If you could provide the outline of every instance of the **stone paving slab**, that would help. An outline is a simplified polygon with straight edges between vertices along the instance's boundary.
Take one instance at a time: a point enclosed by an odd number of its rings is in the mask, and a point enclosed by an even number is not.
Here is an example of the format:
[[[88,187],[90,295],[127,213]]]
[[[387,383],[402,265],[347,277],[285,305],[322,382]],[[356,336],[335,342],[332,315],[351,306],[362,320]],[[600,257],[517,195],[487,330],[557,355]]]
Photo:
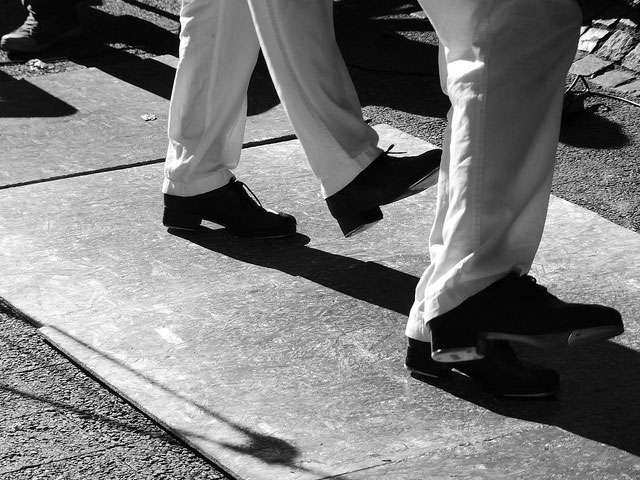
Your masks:
[[[534,269],[539,279],[561,295],[616,305],[627,319],[627,333],[618,340],[572,355],[557,354],[567,388],[559,401],[520,405],[490,399],[464,380],[434,386],[407,377],[402,367],[404,344],[403,328],[417,278],[426,265],[426,240],[436,199],[432,190],[385,208],[386,221],[352,240],[343,239],[324,206],[297,141],[244,150],[239,174],[265,203],[297,215],[301,235],[289,240],[263,242],[240,240],[211,225],[196,235],[172,236],[159,225],[161,166],[152,165],[0,191],[1,295],[43,325],[42,331],[53,343],[141,409],[237,477],[245,479],[416,478],[475,474],[481,457],[496,478],[509,478],[522,457],[533,459],[520,468],[534,473],[545,465],[540,439],[556,440],[560,434],[579,463],[602,454],[593,471],[630,473],[640,453],[636,440],[640,373],[637,297],[640,290],[640,236],[560,199],[553,199],[545,238]],[[415,151],[429,146],[392,128],[381,127],[381,147],[395,142],[397,150]],[[462,445],[480,453],[466,462],[440,461],[443,454]],[[501,467],[506,451],[513,457]]]
[[[603,70],[613,65],[612,62],[601,59],[594,55],[588,55],[573,63],[570,69],[570,73],[574,75],[586,76],[590,76]]]
[[[605,87],[612,88],[634,80],[635,76],[627,72],[616,70],[612,70],[606,72],[601,75],[594,78],[593,82]]]
[[[177,61],[176,57],[165,56],[110,68],[111,74],[92,68],[19,80],[8,80],[0,83],[0,141],[3,147],[3,167],[0,171],[0,188],[12,185],[109,168],[113,168],[163,160],[166,150],[166,128],[169,96]],[[247,123],[245,143],[250,145],[293,136],[293,132],[283,108],[277,102],[267,78],[255,78],[250,97],[250,116]],[[156,120],[144,121],[142,115],[152,115]]]

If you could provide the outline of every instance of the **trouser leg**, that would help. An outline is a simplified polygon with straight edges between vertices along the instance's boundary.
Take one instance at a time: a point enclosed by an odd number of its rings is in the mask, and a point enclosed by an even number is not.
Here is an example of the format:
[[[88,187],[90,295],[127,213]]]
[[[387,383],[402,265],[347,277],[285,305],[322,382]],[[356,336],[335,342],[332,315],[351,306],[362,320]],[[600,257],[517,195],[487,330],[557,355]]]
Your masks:
[[[380,154],[375,131],[363,121],[358,98],[335,40],[331,0],[300,1],[296,0],[248,1],[255,30],[247,13],[246,1],[235,0],[197,1],[184,4],[182,14],[181,55],[170,110],[169,130],[170,144],[166,162],[164,192],[184,196],[195,195],[221,186],[230,179],[239,157],[246,112],[246,89],[258,52],[255,29],[280,97],[301,142],[313,171],[320,181],[325,196],[331,195],[345,186]]]
[[[193,196],[224,186],[234,175],[230,172],[237,166],[240,156],[246,120],[247,91],[251,75],[259,55],[259,45],[249,10],[245,1],[237,0],[193,0],[183,1],[181,13],[180,56],[170,105],[168,130],[169,144],[165,165],[164,193],[180,196]]]
[[[441,44],[441,76],[443,87],[452,102],[439,181],[436,215],[430,237],[431,264],[420,279],[406,331],[407,335],[418,340],[429,340],[428,320],[447,312],[511,271],[526,273],[530,268],[541,238],[546,217],[561,114],[564,80],[575,52],[580,21],[580,10],[573,0],[420,0],[438,34]]]
[[[296,133],[302,144],[313,172],[320,181],[325,196],[330,196],[344,187],[381,153],[377,146],[378,137],[374,130],[363,121],[360,103],[340,51],[336,43],[333,20],[333,2],[329,0],[248,0],[264,54],[279,95],[290,118]]]

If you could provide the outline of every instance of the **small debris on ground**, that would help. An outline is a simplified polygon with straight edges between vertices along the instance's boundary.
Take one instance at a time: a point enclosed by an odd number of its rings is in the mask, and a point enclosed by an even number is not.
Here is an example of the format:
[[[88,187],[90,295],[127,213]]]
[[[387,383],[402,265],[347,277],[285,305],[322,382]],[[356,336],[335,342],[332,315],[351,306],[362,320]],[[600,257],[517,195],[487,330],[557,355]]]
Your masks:
[[[26,64],[25,64],[29,70],[36,71],[40,71],[44,70],[47,71],[51,70],[55,68],[55,66],[51,64],[49,64],[41,60],[36,58],[37,59],[32,59],[26,62]]]

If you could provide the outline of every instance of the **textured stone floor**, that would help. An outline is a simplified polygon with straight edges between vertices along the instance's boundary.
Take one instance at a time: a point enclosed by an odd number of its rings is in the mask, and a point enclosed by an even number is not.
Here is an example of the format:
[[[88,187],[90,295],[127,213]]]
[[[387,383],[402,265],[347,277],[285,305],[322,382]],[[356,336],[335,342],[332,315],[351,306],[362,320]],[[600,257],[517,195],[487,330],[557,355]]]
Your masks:
[[[154,478],[219,480],[226,477],[211,466],[208,461],[186,448],[183,444],[125,402],[85,375],[72,363],[46,344],[42,335],[25,321],[7,314],[0,314],[0,409],[2,416],[0,423],[0,480],[49,480],[53,479],[104,480],[126,479],[137,480]]]
[[[388,207],[385,221],[354,240],[343,239],[322,203],[297,141],[245,149],[239,172],[260,198],[298,216],[301,235],[290,240],[263,242],[238,240],[212,225],[195,235],[171,235],[161,227],[157,187],[162,167],[151,165],[3,190],[1,204],[4,276],[0,284],[4,297],[44,326],[40,329],[48,339],[143,411],[239,478],[273,479],[340,478],[409,478],[458,474],[469,477],[484,469],[485,478],[510,477],[524,470],[534,475],[560,469],[558,449],[548,453],[544,445],[567,445],[577,462],[564,472],[582,478],[593,470],[611,479],[637,467],[635,393],[638,389],[638,342],[637,305],[640,259],[627,253],[640,250],[640,236],[560,199],[553,199],[545,238],[533,272],[560,295],[616,305],[627,319],[627,334],[617,341],[572,354],[554,354],[570,363],[559,366],[567,385],[558,401],[521,406],[490,399],[467,381],[429,385],[408,377],[402,368],[403,326],[417,277],[426,265],[426,237],[434,203],[433,190]],[[416,151],[429,146],[396,130],[381,126],[382,146],[394,143],[398,151]],[[623,363],[629,370],[623,390],[615,376]],[[608,458],[602,465],[592,465],[592,456]],[[617,397],[599,394],[616,386]],[[438,460],[447,451],[448,463]],[[556,461],[551,469],[547,454]],[[531,459],[525,467],[519,458]]]
[[[360,373],[373,387],[392,378],[401,403],[409,398],[418,425],[432,425],[432,416],[465,412],[451,427],[449,442],[433,428],[425,428],[419,442],[390,443],[359,464],[355,455],[340,466],[348,473],[333,478],[591,478],[634,478],[639,475],[637,430],[639,393],[637,278],[620,272],[638,271],[635,239],[600,218],[557,199],[552,203],[551,229],[565,233],[546,240],[534,272],[555,291],[574,299],[588,298],[620,306],[627,320],[628,333],[617,341],[574,352],[522,353],[561,371],[563,388],[558,401],[527,404],[496,401],[464,379],[431,385],[407,378],[401,368],[403,344],[401,331],[412,288],[427,259],[417,245],[423,242],[433,198],[427,193],[385,213],[394,235],[372,231],[358,244],[318,241],[321,236],[338,235],[305,172],[293,173],[294,182],[278,183],[279,192],[257,186],[262,199],[294,209],[310,240],[299,236],[293,245],[257,245],[238,245],[219,231],[196,238],[167,239],[161,231],[150,245],[166,242],[202,261],[180,265],[183,270],[154,271],[166,280],[180,271],[201,270],[218,258],[257,274],[244,279],[249,297],[259,295],[263,276],[272,302],[283,298],[275,280],[305,286],[302,307],[322,303],[309,317],[336,320],[312,327],[328,329],[327,338],[342,348],[340,357],[325,357],[330,348],[321,342],[307,356],[302,346],[294,358],[337,367],[329,373],[343,379]],[[158,166],[131,168],[137,163],[159,162],[164,152],[163,127],[174,60],[151,56],[176,53],[176,1],[130,2],[106,0],[100,10],[86,10],[82,21],[94,35],[81,44],[65,45],[44,63],[0,60],[0,139],[8,159],[25,161],[3,170],[3,186],[47,180],[46,184],[0,190],[0,209],[8,220],[3,231],[4,277],[3,297],[29,269],[19,270],[7,254],[30,224],[34,233],[21,246],[25,253],[36,244],[41,251],[72,238],[65,252],[87,254],[80,261],[82,275],[109,275],[109,270],[93,268],[106,261],[125,269],[141,260],[101,246],[101,242],[115,242],[105,226],[111,218],[135,211],[148,222],[114,234],[126,247],[139,241],[132,231],[156,223]],[[39,478],[223,478],[220,473],[45,345],[28,324],[5,314],[0,319],[2,350],[1,412],[6,421],[0,431],[0,477],[13,480]],[[447,106],[435,76],[435,36],[410,2],[345,0],[337,3],[339,37],[368,117],[438,143]],[[632,230],[639,229],[637,143],[639,124],[636,108],[613,100],[594,98],[564,125],[553,192]],[[211,447],[211,432],[174,431],[202,450],[214,448],[261,475],[294,465],[287,473],[299,479],[327,466],[303,461],[305,449],[280,426],[252,420],[253,409],[226,424],[226,438]],[[88,319],[74,306],[102,305],[105,286],[90,282],[81,288],[94,289],[90,298],[68,294],[78,278],[77,257],[65,258],[39,255],[31,264],[50,266],[40,272],[41,287],[20,289],[39,302],[47,317],[59,308]],[[111,205],[106,190],[123,176],[111,170],[87,181],[83,198],[69,199],[69,185],[82,185],[59,177],[90,174],[102,168],[125,168],[145,185]],[[148,315],[152,329],[143,341],[168,344],[167,361],[179,363],[182,337],[172,325],[152,324],[171,314],[162,308],[151,312],[127,311],[132,317]],[[262,66],[255,79],[252,114],[285,126]],[[352,409],[355,416],[370,413],[365,434],[384,427],[379,412],[392,412],[388,398],[376,404],[371,399]],[[211,371],[232,377],[227,386],[237,385],[236,377],[253,378],[260,387],[266,373],[252,363],[238,375],[234,363]],[[98,357],[57,330],[47,332],[75,355],[99,363]],[[99,134],[105,125],[136,132],[135,153],[119,134],[110,145]],[[301,435],[303,447],[317,441],[318,415],[314,410]],[[18,21],[14,4],[0,0],[8,15],[0,19],[1,27]],[[96,212],[108,204],[112,210],[97,213],[105,223],[99,226],[72,212]],[[180,422],[212,412],[191,403]],[[375,341],[377,321],[389,327],[392,336]],[[55,218],[44,215],[59,203],[71,207]],[[302,399],[312,383],[307,377],[293,392]],[[345,456],[363,446],[354,440],[338,453]],[[76,74],[89,95],[73,95]],[[99,70],[78,71],[57,79],[55,72],[95,67]],[[356,404],[342,394],[329,406]],[[276,375],[282,365],[272,362],[265,376]],[[112,87],[117,108],[105,108]],[[323,418],[321,427],[335,432],[339,427]],[[353,328],[354,317],[368,327],[364,333]],[[63,123],[75,126],[76,139],[67,135]],[[256,327],[280,329],[267,318]],[[24,131],[43,148],[24,143]],[[412,217],[417,208],[425,211],[418,224]],[[140,116],[149,112],[159,117],[146,123]],[[90,339],[103,347],[105,339],[94,333]],[[23,210],[6,201],[21,197]],[[125,368],[123,379],[141,380]],[[611,23],[611,38],[623,23]],[[75,251],[90,236],[97,240]],[[395,235],[405,233],[400,250]],[[76,146],[66,157],[59,149]],[[406,422],[406,409],[394,416]],[[81,142],[93,146],[87,156]],[[151,360],[143,358],[138,366],[146,367]],[[291,261],[292,250],[303,262]],[[169,381],[189,382],[178,375]],[[172,401],[193,401],[190,395]],[[96,264],[85,260],[97,254]]]

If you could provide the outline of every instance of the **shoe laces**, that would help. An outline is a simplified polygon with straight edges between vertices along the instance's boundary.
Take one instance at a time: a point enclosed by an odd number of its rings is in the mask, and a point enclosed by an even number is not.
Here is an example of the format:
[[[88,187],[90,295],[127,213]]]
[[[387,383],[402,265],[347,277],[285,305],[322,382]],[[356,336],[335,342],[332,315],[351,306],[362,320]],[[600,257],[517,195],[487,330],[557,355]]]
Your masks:
[[[542,285],[540,285],[534,277],[530,275],[522,275],[517,278],[517,280],[513,285],[513,294],[520,298],[529,300],[530,301],[541,301],[545,302],[555,297],[548,292],[547,288]]]
[[[404,151],[397,151],[393,152],[393,150],[396,146],[395,144],[391,144],[384,152],[385,155],[387,155],[391,153],[393,153],[397,155],[400,154],[405,154],[408,152]]]
[[[27,33],[31,37],[39,27],[40,25],[34,14],[30,11],[28,15],[23,24],[16,31]]]
[[[528,275],[525,275],[521,276],[522,281],[526,282],[531,286],[532,286],[538,291],[543,292],[547,292],[547,288],[539,284],[536,279],[532,276],[527,274]]]
[[[245,192],[249,193],[251,197],[248,198],[253,198],[259,207],[264,208],[258,197],[255,194],[245,183],[236,180],[234,183],[245,190]]]

